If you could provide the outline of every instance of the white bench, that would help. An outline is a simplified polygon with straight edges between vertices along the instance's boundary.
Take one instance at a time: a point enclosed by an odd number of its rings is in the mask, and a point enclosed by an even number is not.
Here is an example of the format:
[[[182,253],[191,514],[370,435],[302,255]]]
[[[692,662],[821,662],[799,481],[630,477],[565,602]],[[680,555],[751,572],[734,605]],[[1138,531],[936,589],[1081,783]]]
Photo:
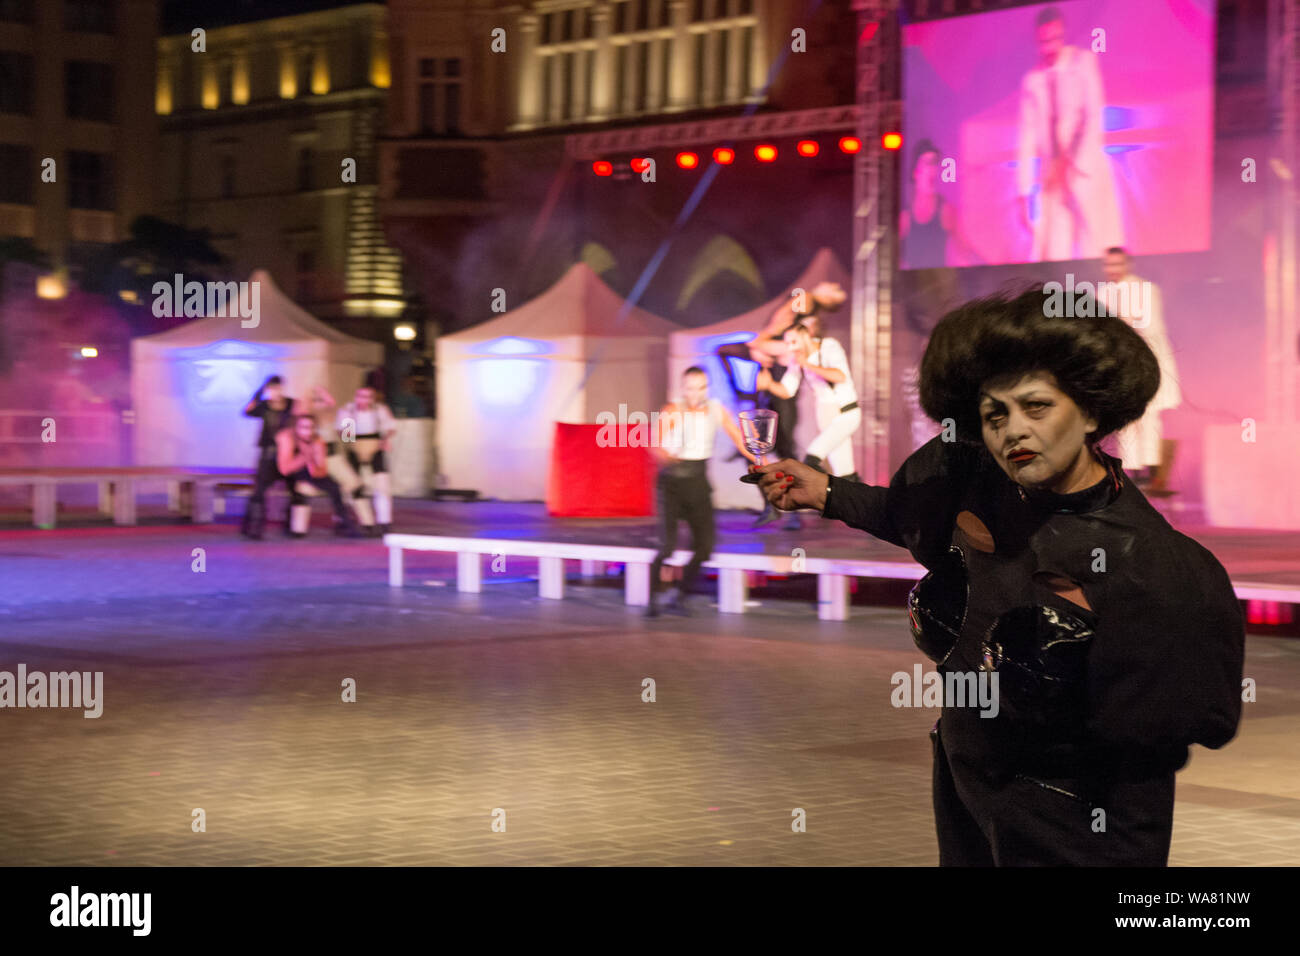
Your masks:
[[[137,523],[137,495],[143,483],[166,483],[170,511],[189,511],[194,523],[212,523],[215,484],[247,473],[246,469],[224,468],[188,468],[165,466],[108,466],[104,467],[28,467],[0,469],[0,486],[31,486],[33,523],[38,528],[53,529],[57,522],[57,491],[60,486],[72,484],[95,484],[98,488],[98,505],[100,513],[112,515],[116,526],[131,526]]]
[[[625,602],[633,606],[647,606],[650,592],[650,567],[657,551],[653,548],[526,540],[471,538],[413,534],[388,534],[382,539],[389,550],[389,584],[393,587],[404,586],[404,550],[457,553],[457,587],[460,592],[479,593],[482,589],[482,560],[484,555],[538,558],[539,570],[539,594],[544,599],[563,599],[565,585],[564,560],[581,560],[586,571],[590,562],[609,562],[625,564]],[[818,576],[818,618],[825,620],[847,620],[851,576],[919,580],[926,570],[916,563],[742,553],[715,553],[704,565],[719,570],[719,610],[723,613],[745,613],[749,570],[775,574],[809,573]],[[691,551],[679,548],[666,562],[678,566],[690,561]]]

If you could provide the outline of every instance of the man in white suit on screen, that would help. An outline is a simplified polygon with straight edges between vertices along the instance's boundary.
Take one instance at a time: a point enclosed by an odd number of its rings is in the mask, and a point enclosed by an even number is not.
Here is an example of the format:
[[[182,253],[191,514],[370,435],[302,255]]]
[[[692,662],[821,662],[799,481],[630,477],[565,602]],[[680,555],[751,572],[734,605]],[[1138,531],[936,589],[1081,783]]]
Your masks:
[[[1103,121],[1104,93],[1097,57],[1092,52],[1066,44],[1063,18],[1054,7],[1040,12],[1035,27],[1040,62],[1021,81],[1017,173],[1021,223],[1033,233],[1030,261],[1056,261],[1094,257],[1095,249],[1124,244],[1111,162],[1103,151]],[[1032,197],[1037,185],[1039,201],[1038,219],[1031,222]]]

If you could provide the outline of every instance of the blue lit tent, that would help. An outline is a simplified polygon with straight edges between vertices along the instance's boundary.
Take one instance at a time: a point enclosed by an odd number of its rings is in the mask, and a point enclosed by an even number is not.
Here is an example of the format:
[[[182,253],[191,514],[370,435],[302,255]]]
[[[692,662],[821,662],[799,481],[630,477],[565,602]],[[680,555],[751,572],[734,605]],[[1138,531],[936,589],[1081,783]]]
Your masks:
[[[132,341],[131,397],[135,413],[135,463],[239,467],[253,464],[259,422],[242,417],[241,410],[259,384],[272,373],[284,377],[288,395],[306,398],[313,385],[325,385],[341,404],[361,382],[365,371],[383,364],[383,345],[348,336],[322,323],[290,300],[265,271],[257,270],[249,280],[258,283],[259,309],[256,328],[244,328],[240,317],[213,316],[198,318],[165,332]]]
[[[584,263],[573,265],[557,283],[536,298],[466,330],[437,339],[439,476],[444,487],[477,489],[482,495],[510,500],[541,500],[545,498],[555,422],[594,423],[602,410],[617,414],[621,403],[631,411],[658,411],[665,399],[668,338],[679,326],[644,310],[630,307]]]

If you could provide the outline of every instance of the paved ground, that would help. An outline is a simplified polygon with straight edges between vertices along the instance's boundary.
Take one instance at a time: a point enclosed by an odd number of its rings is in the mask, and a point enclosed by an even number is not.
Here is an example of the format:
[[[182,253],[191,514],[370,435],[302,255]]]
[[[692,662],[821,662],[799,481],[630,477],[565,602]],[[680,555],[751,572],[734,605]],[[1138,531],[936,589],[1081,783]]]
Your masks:
[[[616,582],[571,583],[565,602],[540,602],[528,561],[486,578],[483,595],[458,595],[449,558],[413,556],[406,589],[386,588],[384,549],[369,541],[243,542],[226,526],[0,533],[0,670],[103,670],[104,714],[96,721],[67,710],[0,710],[0,864],[935,864],[937,858],[929,800],[929,711],[890,707],[890,675],[918,663],[901,610],[856,605],[849,623],[817,622],[809,602],[770,598],[744,617],[721,618],[705,606],[695,618],[647,621],[623,606]],[[1220,752],[1198,750],[1180,777],[1172,862],[1183,865],[1300,863],[1300,640],[1252,636],[1246,669],[1261,687],[1237,740]],[[790,832],[795,807],[807,812],[807,833]],[[341,682],[356,680],[357,703],[340,701]],[[206,833],[191,832],[193,809],[206,811]],[[655,681],[656,702],[640,699],[645,678]],[[206,571],[192,571],[193,549],[203,548]],[[490,830],[497,808],[505,811],[505,833]]]

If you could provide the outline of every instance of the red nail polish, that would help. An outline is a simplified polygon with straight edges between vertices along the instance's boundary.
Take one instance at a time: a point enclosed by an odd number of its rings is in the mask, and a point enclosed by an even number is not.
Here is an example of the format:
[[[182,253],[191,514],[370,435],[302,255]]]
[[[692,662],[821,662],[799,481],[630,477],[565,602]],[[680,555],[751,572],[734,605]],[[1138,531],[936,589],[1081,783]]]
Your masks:
[[[784,478],[784,474],[780,472],[779,472],[774,476],[778,479]]]

